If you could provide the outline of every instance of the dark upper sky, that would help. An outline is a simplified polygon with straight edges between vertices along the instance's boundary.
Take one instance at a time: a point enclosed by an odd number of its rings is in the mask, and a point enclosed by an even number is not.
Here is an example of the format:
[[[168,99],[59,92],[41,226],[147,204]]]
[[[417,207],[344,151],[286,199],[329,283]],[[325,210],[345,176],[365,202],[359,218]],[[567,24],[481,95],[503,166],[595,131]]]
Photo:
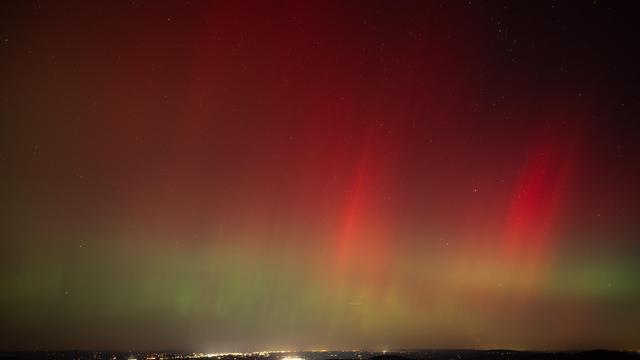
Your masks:
[[[131,349],[170,348],[210,350],[437,347],[590,348],[639,349],[640,311],[640,224],[639,35],[635,2],[366,1],[276,2],[140,1],[4,1],[0,3],[0,119],[1,211],[0,291],[0,349]]]

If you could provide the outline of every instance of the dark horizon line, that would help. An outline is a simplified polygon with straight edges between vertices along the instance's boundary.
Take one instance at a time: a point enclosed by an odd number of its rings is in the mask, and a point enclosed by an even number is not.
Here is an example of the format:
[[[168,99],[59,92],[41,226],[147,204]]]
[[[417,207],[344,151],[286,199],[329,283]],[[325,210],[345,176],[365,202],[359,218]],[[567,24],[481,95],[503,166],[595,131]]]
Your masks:
[[[405,349],[378,350],[362,349],[345,349],[341,350],[337,349],[309,350],[270,350],[226,351],[184,350],[169,349],[123,350],[93,349],[85,349],[33,350],[6,350],[0,349],[0,354],[7,353],[61,353],[68,352],[133,353],[184,353],[188,354],[199,353],[207,353],[216,354],[220,356],[231,356],[239,354],[250,354],[267,353],[271,354],[282,353],[332,353],[339,352],[393,354],[405,352],[489,352],[500,351],[517,352],[540,353],[573,353],[603,351],[612,352],[635,353],[640,353],[640,350],[622,349],[600,348],[566,349],[521,349],[499,348],[413,348]]]

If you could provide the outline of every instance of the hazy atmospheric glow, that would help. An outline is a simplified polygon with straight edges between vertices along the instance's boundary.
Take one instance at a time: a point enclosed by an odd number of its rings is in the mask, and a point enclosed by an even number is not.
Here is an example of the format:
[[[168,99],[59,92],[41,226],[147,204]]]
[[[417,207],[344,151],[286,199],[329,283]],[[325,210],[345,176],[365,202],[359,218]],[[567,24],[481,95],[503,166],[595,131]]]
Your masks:
[[[440,348],[640,348],[640,268],[638,247],[640,203],[640,149],[637,88],[637,41],[625,37],[630,11],[594,2],[581,4],[450,2],[308,2],[109,1],[23,2],[2,5],[0,35],[2,146],[2,241],[0,283],[1,346],[5,349],[184,349],[214,353],[270,350]]]

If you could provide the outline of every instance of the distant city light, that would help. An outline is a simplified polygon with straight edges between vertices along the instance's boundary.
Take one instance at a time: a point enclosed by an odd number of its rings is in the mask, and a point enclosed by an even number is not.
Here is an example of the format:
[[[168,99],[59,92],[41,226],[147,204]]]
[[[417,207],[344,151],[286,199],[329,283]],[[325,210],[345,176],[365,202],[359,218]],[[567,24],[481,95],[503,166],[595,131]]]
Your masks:
[[[305,359],[301,357],[292,356],[288,356],[281,359],[282,360],[305,360]]]

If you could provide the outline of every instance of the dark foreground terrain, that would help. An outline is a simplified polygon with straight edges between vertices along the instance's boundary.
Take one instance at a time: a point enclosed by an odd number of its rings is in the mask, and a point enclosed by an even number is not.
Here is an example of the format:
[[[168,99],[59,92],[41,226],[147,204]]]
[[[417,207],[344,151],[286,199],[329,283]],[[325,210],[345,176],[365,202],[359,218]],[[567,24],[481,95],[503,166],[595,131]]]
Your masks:
[[[101,351],[58,351],[46,352],[42,351],[24,352],[0,352],[0,359],[114,359],[138,360],[183,359],[249,360],[390,360],[436,360],[493,359],[515,359],[519,360],[540,359],[577,360],[602,359],[640,359],[640,353],[602,350],[553,352],[531,351],[496,350],[427,350],[423,351],[397,351],[384,353],[363,351],[334,351],[290,352],[230,353],[216,354],[171,351],[151,352],[123,352]]]

